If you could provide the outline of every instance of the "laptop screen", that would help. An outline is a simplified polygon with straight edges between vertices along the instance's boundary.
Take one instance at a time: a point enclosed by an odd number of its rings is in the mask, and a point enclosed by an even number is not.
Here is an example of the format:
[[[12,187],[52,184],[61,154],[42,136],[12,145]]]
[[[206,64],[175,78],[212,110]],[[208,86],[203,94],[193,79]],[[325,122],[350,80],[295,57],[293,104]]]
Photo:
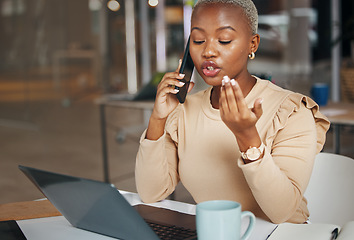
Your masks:
[[[81,178],[50,172],[23,166],[19,166],[20,170],[24,172],[28,178],[32,181],[65,218],[75,227],[117,238],[122,239],[159,239],[152,229],[148,225],[112,184]]]

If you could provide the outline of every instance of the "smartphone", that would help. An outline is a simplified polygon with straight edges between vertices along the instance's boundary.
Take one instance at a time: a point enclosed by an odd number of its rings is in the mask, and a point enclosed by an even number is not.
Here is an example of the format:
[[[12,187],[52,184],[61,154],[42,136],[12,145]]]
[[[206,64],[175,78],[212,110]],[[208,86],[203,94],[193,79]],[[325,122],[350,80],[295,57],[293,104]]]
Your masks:
[[[194,67],[194,64],[190,55],[189,48],[190,38],[188,38],[181,66],[179,72],[185,74],[185,78],[179,81],[183,81],[185,84],[181,87],[179,87],[175,86],[175,89],[179,89],[179,91],[176,95],[179,101],[179,102],[183,104],[185,101],[190,82],[192,75]]]
[[[27,239],[21,230],[16,221],[12,220],[8,221],[0,221],[0,239],[3,240],[25,240]]]

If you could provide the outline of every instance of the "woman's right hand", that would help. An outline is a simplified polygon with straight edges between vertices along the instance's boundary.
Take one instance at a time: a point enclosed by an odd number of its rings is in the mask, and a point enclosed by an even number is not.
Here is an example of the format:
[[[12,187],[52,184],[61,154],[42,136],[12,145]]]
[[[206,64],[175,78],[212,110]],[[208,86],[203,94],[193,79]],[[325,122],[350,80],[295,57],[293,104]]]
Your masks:
[[[181,87],[185,84],[181,81],[185,75],[179,74],[179,70],[181,66],[181,59],[178,67],[175,72],[170,72],[166,73],[159,84],[157,88],[157,93],[156,95],[154,107],[151,115],[146,133],[146,139],[155,140],[159,139],[163,135],[164,131],[165,124],[168,116],[177,106],[179,102],[175,94],[179,91],[175,89],[175,86]]]
[[[157,92],[154,106],[151,117],[158,120],[162,120],[166,119],[171,112],[176,108],[179,102],[175,95],[179,91],[174,86],[181,87],[185,84],[181,81],[184,77],[184,74],[179,74],[179,70],[181,65],[181,60],[178,67],[175,72],[170,72],[166,73],[159,84],[157,88]]]

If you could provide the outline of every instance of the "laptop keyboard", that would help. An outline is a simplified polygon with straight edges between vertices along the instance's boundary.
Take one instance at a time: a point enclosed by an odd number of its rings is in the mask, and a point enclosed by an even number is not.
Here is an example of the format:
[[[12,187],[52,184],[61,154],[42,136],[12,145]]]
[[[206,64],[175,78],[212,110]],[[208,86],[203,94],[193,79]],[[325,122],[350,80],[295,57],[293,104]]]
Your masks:
[[[180,240],[193,239],[197,239],[197,234],[195,230],[188,229],[181,227],[164,225],[156,223],[147,222],[149,225],[151,227],[161,240]]]

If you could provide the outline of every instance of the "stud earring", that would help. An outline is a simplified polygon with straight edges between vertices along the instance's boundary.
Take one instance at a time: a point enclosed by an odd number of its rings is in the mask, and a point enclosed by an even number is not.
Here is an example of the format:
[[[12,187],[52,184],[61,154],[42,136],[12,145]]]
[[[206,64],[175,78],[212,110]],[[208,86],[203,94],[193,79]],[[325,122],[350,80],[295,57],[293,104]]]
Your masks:
[[[255,57],[255,53],[254,52],[250,52],[252,53],[248,55],[249,59],[253,60]]]

